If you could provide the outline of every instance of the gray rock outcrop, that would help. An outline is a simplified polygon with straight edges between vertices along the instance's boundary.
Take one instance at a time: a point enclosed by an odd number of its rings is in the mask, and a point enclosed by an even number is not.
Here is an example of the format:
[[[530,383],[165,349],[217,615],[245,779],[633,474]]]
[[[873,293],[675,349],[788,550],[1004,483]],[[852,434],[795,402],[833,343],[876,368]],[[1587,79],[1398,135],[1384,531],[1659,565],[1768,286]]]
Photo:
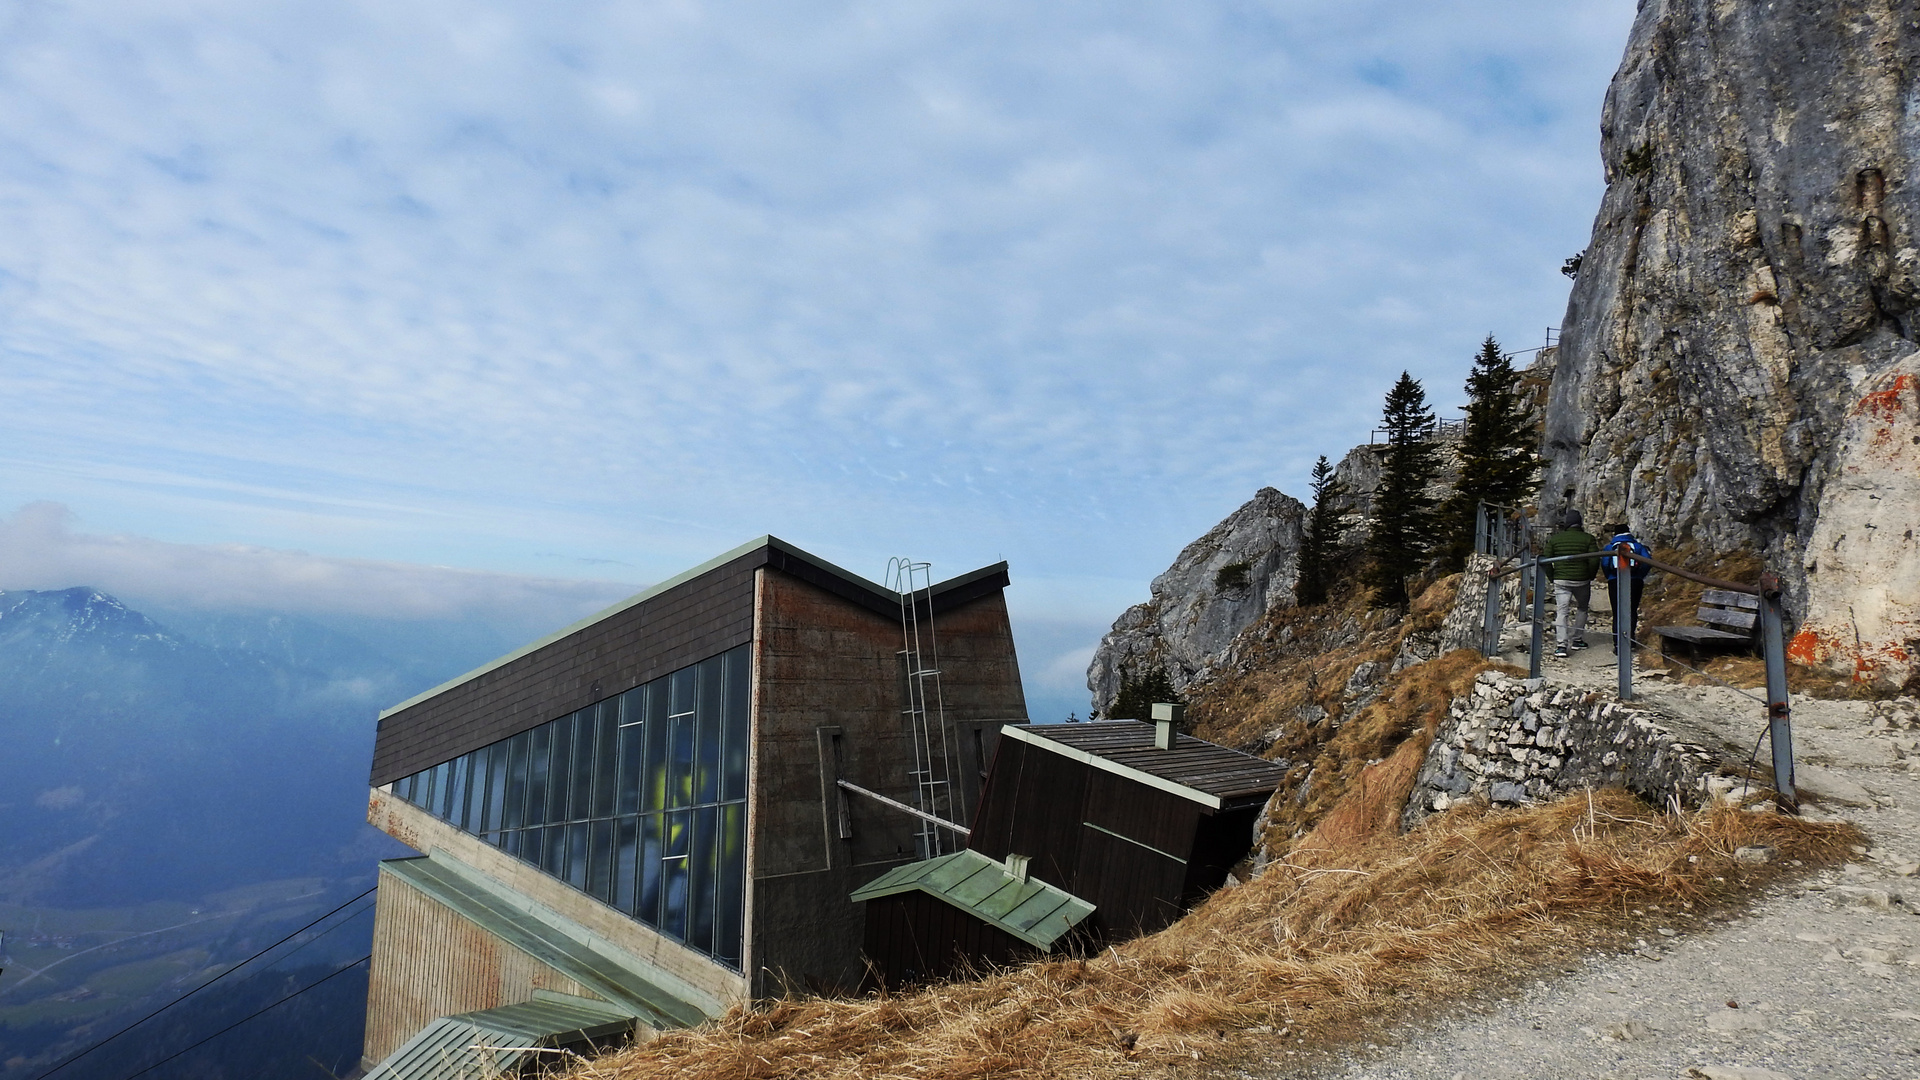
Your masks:
[[[1602,154],[1608,186],[1564,321],[1546,424],[1544,508],[1577,505],[1594,524],[1626,517],[1648,541],[1703,560],[1744,551],[1758,555],[1786,581],[1797,657],[1893,686],[1913,678],[1920,641],[1920,552],[1913,535],[1920,421],[1915,339],[1920,327],[1920,186],[1912,184],[1920,142],[1920,4],[1909,0],[1644,0],[1602,115]]]
[[[1181,689],[1227,655],[1229,645],[1238,633],[1273,608],[1294,605],[1299,571],[1298,560],[1306,507],[1270,486],[1183,550],[1170,568],[1151,582],[1151,599],[1124,612],[1101,641],[1089,669],[1088,684],[1096,710],[1106,710],[1118,694],[1123,675],[1138,677],[1154,666],[1163,667],[1176,689]]]

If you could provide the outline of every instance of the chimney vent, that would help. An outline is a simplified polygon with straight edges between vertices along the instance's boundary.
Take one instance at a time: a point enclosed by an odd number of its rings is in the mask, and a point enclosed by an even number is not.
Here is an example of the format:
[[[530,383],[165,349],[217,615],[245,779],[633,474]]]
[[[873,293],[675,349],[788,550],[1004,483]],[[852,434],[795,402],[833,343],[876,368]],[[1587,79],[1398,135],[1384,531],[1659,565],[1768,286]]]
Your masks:
[[[1174,746],[1175,730],[1184,717],[1184,704],[1166,703],[1153,703],[1151,710],[1155,731],[1155,748],[1170,751]]]

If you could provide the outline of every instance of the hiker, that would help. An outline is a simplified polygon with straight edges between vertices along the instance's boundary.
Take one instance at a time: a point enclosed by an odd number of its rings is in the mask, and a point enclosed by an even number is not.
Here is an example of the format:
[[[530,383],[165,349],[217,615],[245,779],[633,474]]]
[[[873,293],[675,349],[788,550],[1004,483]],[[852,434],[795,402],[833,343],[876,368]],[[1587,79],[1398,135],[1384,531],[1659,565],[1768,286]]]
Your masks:
[[[1651,551],[1633,536],[1629,524],[1623,522],[1609,526],[1613,535],[1606,545],[1608,553],[1602,561],[1613,616],[1616,648],[1623,605],[1627,615],[1625,623],[1630,642],[1637,633],[1637,615],[1645,581],[1652,568],[1648,563],[1623,557],[1614,550],[1624,543],[1635,556],[1650,557]],[[1623,563],[1628,564],[1625,568],[1625,585],[1619,584]]]
[[[1570,509],[1564,513],[1561,529],[1549,537],[1541,554],[1542,558],[1595,553],[1595,559],[1575,559],[1549,564],[1553,584],[1555,603],[1555,657],[1568,658],[1571,650],[1588,648],[1585,633],[1591,598],[1591,582],[1597,573],[1599,545],[1595,537],[1583,530],[1584,521],[1579,511]]]

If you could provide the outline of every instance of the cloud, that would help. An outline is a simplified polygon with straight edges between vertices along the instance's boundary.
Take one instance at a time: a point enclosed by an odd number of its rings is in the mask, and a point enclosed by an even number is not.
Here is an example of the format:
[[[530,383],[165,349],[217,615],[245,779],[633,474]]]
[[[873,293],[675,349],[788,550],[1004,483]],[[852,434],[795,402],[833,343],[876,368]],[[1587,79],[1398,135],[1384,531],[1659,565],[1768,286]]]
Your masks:
[[[766,531],[873,574],[902,550],[958,570],[1004,554],[1017,580],[1144,580],[1265,483],[1302,495],[1313,459],[1364,441],[1391,379],[1406,368],[1448,407],[1484,333],[1527,347],[1564,309],[1561,260],[1585,244],[1601,188],[1595,127],[1635,6],[1632,0],[1299,0],[1278,6],[1175,0],[1125,4],[630,2],[105,0],[0,7],[0,400],[6,411],[0,507],[54,500],[113,535],[34,534],[35,582],[112,584],[110,573],[192,597],[405,610],[568,608],[596,588],[540,575],[624,563],[641,579],[663,577]],[[1118,612],[1104,585],[1072,600],[1078,643]]]
[[[0,589],[55,589],[86,585],[150,601],[211,610],[252,610],[355,615],[406,620],[473,618],[515,623],[563,625],[635,592],[635,586],[610,582],[536,578],[380,561],[321,557],[298,552],[232,545],[188,545],[126,535],[97,535],[74,532],[72,512],[56,503],[36,503],[0,519]]]

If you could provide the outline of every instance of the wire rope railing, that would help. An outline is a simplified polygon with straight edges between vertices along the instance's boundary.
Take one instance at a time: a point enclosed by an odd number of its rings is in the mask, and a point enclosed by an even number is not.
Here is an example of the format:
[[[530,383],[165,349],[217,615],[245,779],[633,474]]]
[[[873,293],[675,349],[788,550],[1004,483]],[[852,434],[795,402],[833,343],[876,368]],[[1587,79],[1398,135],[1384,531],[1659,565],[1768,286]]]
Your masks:
[[[1529,678],[1541,678],[1544,647],[1545,595],[1549,586],[1549,565],[1612,558],[1618,575],[1631,575],[1631,564],[1640,564],[1712,588],[1759,598],[1760,639],[1765,671],[1766,698],[1762,700],[1690,665],[1680,664],[1765,706],[1768,719],[1766,736],[1771,742],[1775,792],[1783,809],[1798,812],[1793,763],[1790,695],[1786,678],[1783,591],[1777,574],[1763,573],[1758,584],[1739,583],[1700,573],[1635,552],[1625,541],[1599,551],[1543,558],[1531,550],[1522,557],[1501,558],[1488,570],[1482,654],[1492,656],[1500,650],[1502,612],[1499,581],[1510,574],[1525,573],[1532,583],[1529,653]],[[1631,628],[1616,609],[1613,632],[1617,670],[1618,700],[1633,701],[1633,647],[1648,647],[1632,636]],[[1637,584],[1627,588],[1637,592]]]

